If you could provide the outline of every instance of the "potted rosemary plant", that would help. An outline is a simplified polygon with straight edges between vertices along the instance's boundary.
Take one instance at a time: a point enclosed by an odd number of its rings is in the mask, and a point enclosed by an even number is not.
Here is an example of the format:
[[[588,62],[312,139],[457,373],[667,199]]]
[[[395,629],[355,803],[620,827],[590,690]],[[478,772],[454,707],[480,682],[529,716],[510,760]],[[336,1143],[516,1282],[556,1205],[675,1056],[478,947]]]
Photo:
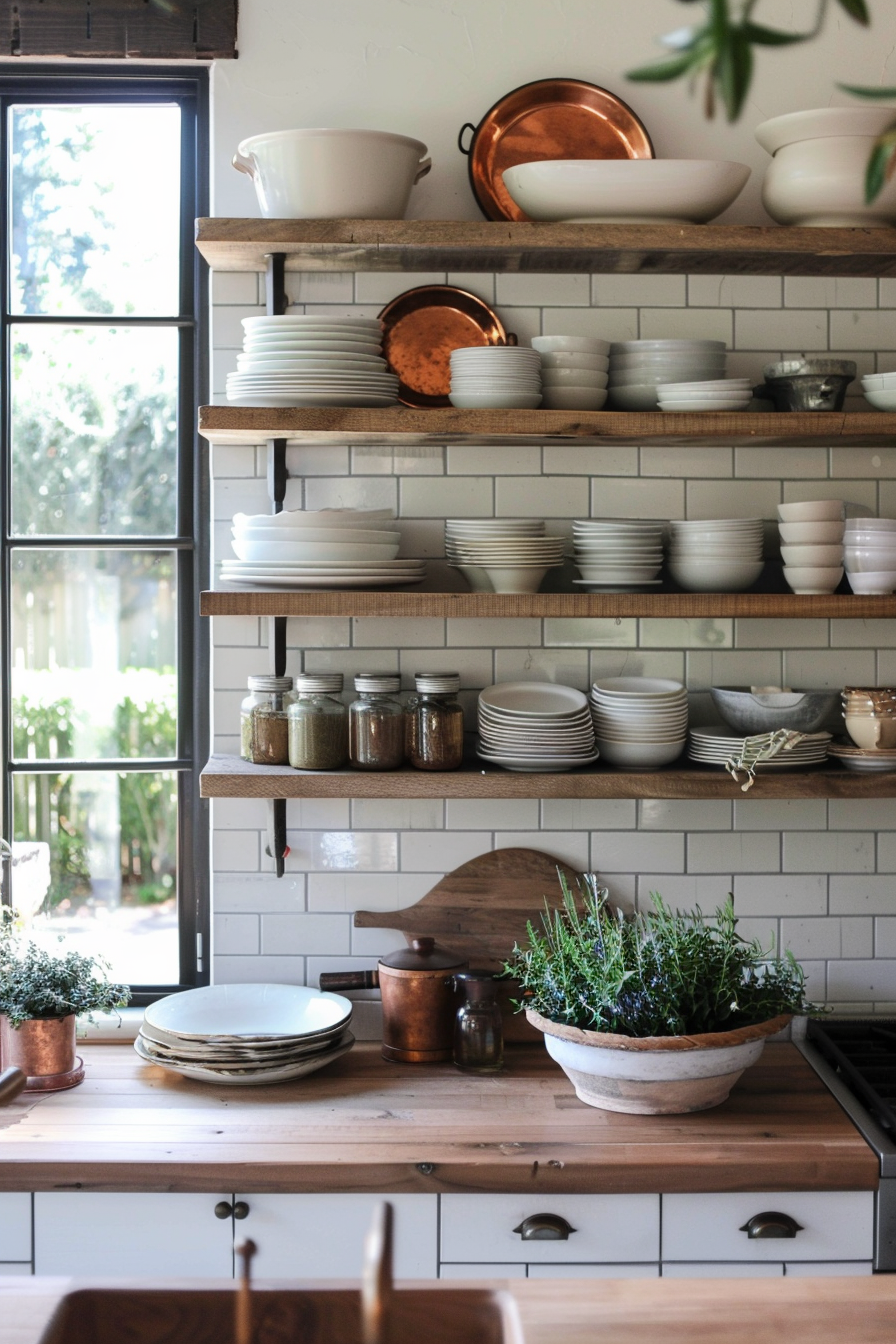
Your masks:
[[[603,1109],[644,1114],[680,1113],[706,1109],[724,1101],[743,1070],[759,1058],[766,1038],[785,1027],[793,1014],[811,1010],[804,997],[804,974],[790,952],[778,957],[738,935],[731,896],[708,920],[699,909],[689,913],[674,912],[654,893],[654,911],[627,917],[612,911],[593,874],[585,874],[576,894],[560,873],[564,906],[542,916],[542,930],[528,926],[529,947],[516,947],[505,969],[522,987],[517,1006],[544,1035],[547,1052],[560,1064],[583,1102]]]
[[[0,912],[0,1063],[4,1068],[16,1066],[26,1074],[28,1090],[61,1090],[77,1085],[83,1078],[83,1068],[76,1056],[76,1016],[123,1008],[131,996],[127,986],[109,982],[104,961],[72,951],[55,956],[18,934],[14,914],[7,910]]]

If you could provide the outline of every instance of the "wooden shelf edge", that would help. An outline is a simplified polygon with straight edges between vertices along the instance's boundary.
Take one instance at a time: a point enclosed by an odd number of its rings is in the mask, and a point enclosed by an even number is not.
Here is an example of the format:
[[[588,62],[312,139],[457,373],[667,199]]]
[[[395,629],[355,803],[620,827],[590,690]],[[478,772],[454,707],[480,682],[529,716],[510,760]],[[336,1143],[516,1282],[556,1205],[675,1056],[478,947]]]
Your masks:
[[[682,799],[686,800],[743,799],[744,793],[726,772],[682,768],[630,774],[608,768],[557,774],[526,774],[471,766],[452,772],[430,772],[407,769],[389,772],[340,771],[332,772],[299,772],[286,767],[254,766],[234,756],[213,755],[201,775],[201,796],[208,798],[501,798]],[[826,767],[813,772],[762,775],[749,792],[749,798],[896,798],[896,774],[865,775]]]

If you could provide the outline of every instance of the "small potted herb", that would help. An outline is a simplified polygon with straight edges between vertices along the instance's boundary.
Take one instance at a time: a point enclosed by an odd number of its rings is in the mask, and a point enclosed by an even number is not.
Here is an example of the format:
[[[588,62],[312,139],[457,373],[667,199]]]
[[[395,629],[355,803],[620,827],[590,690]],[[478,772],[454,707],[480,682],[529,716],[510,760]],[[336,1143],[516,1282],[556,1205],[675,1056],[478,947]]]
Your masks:
[[[75,1056],[76,1017],[121,1008],[130,1000],[129,987],[109,982],[105,961],[72,951],[55,956],[23,938],[16,930],[14,913],[0,910],[0,1059],[4,1068],[14,1066],[26,1073],[29,1090],[60,1090],[77,1085],[83,1079],[83,1068]]]
[[[690,913],[673,912],[653,893],[654,911],[628,916],[612,911],[593,874],[585,874],[578,893],[573,893],[561,872],[564,906],[542,916],[542,931],[528,925],[529,947],[516,947],[505,969],[519,982],[522,996],[516,1006],[545,1037],[546,1048],[570,1079],[580,1100],[603,1109],[644,1114],[680,1113],[705,1109],[723,1102],[743,1070],[759,1058],[766,1038],[785,1027],[793,1014],[806,1012],[803,971],[789,952],[779,957],[737,934],[732,897],[707,920],[699,909]]]

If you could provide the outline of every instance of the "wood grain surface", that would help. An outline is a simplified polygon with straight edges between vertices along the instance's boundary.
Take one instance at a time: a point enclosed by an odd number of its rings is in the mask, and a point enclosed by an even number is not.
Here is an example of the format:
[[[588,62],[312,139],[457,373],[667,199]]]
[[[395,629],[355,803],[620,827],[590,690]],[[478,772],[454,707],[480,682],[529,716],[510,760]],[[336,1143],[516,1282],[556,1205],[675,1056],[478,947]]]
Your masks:
[[[450,1064],[409,1066],[385,1062],[376,1044],[362,1044],[324,1070],[296,1082],[249,1089],[215,1088],[142,1063],[129,1046],[86,1046],[86,1081],[70,1092],[18,1100],[0,1114],[0,1190],[89,1190],[446,1192],[493,1191],[560,1193],[874,1189],[878,1179],[878,1160],[792,1044],[773,1043],[739,1081],[727,1102],[712,1111],[672,1117],[621,1115],[585,1106],[541,1045],[510,1047],[505,1072],[487,1077],[462,1074]]]

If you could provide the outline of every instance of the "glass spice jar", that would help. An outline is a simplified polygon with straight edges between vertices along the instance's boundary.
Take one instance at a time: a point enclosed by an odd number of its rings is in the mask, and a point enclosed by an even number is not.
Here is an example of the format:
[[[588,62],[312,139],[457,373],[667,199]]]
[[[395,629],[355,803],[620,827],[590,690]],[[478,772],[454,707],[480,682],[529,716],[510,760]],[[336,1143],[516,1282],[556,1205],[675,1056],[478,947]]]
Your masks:
[[[453,1051],[454,1062],[459,1068],[480,1073],[498,1072],[503,1066],[503,1033],[501,1009],[496,997],[497,985],[493,975],[485,971],[458,972],[454,977],[455,985],[466,996],[456,1015]]]
[[[464,718],[463,709],[456,697],[461,684],[459,673],[415,674],[416,694],[409,700],[406,710],[406,752],[411,765],[419,769],[438,771],[456,769],[462,764],[464,744]]]
[[[353,682],[360,697],[349,706],[349,761],[354,768],[370,770],[390,770],[399,768],[405,760],[405,731],[403,706],[396,697],[400,687],[399,674],[383,673],[359,673]]]
[[[257,764],[274,765],[287,764],[289,760],[287,709],[293,698],[293,678],[285,676],[248,676],[247,683],[250,694],[242,701],[240,715],[241,742],[240,753],[242,759]]]
[[[348,758],[348,708],[335,697],[343,690],[343,673],[322,674],[303,674],[295,678],[296,697],[288,710],[289,764],[294,768],[304,770],[332,770],[343,766]]]

